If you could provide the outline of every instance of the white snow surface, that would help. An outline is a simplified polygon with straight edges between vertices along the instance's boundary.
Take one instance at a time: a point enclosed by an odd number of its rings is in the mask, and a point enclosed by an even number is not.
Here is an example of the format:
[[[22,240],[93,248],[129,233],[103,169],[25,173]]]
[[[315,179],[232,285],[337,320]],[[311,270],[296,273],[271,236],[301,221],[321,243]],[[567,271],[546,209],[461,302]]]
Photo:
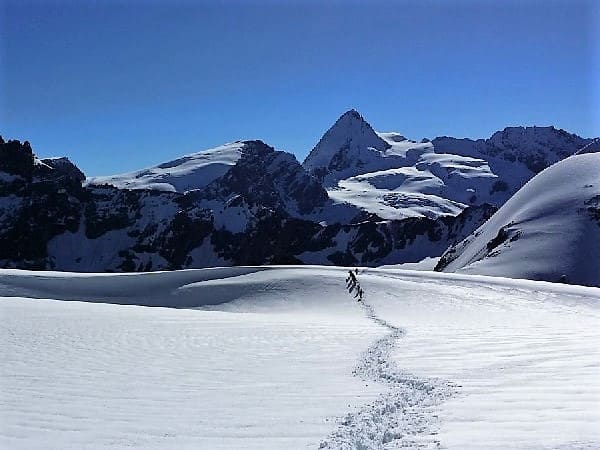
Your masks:
[[[352,171],[359,173],[348,177],[336,180],[336,184],[328,189],[329,196],[336,201],[350,204],[389,220],[411,217],[427,217],[436,218],[443,215],[457,215],[470,203],[484,199],[489,200],[491,187],[497,178],[484,160],[457,155],[435,153],[431,143],[418,143],[404,139],[401,143],[389,139],[390,149],[375,156],[370,164],[363,163]],[[387,139],[397,133],[378,133]],[[379,169],[387,166],[394,166],[390,168]]]
[[[378,267],[384,269],[398,269],[413,270],[428,271],[432,271],[439,261],[440,257],[427,257],[417,262],[411,262],[407,263],[384,265]]]
[[[458,215],[467,206],[434,194],[443,183],[429,172],[421,172],[411,166],[402,168],[384,170],[345,179],[338,182],[337,188],[328,190],[329,197],[338,202],[350,204],[387,220],[403,219],[409,217],[427,217],[436,218],[442,215]],[[390,187],[397,183],[398,187]]]
[[[556,281],[565,276],[567,282],[600,287],[600,218],[594,218],[593,208],[600,213],[600,153],[587,153],[572,156],[549,167],[533,178],[493,215],[487,222],[447,254],[456,253],[454,258],[443,271]],[[490,250],[487,245],[500,234],[502,228],[506,238]]]
[[[185,192],[189,190],[202,188],[223,175],[240,159],[245,143],[237,141],[214,148],[184,156],[175,160],[163,163],[156,166],[124,174],[108,176],[92,177],[86,180],[87,185],[97,185],[108,184],[119,188],[134,189],[147,189],[176,192]]]
[[[316,266],[221,268],[133,274],[81,274],[0,269],[0,447],[13,449],[230,448],[278,449],[285,448],[320,448],[575,449],[600,448],[600,289],[532,281],[402,270],[361,269],[358,278],[365,292],[365,304],[357,303],[345,290],[346,269]]]

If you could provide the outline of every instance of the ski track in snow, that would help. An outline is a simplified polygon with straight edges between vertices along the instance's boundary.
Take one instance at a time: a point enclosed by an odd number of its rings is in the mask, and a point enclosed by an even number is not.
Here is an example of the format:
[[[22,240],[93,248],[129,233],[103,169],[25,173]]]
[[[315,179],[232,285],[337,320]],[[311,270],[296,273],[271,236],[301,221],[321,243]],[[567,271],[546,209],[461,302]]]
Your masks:
[[[377,324],[389,330],[388,334],[376,341],[361,357],[360,362],[353,373],[366,381],[374,381],[386,384],[390,387],[374,402],[357,411],[346,414],[340,421],[338,429],[322,442],[319,448],[352,449],[401,448],[428,449],[441,448],[441,444],[436,438],[436,428],[437,416],[434,408],[453,394],[454,388],[451,384],[438,379],[421,379],[401,370],[392,359],[391,354],[397,342],[404,334],[404,330],[379,317],[372,306],[363,300],[361,304],[368,318]]]
[[[532,281],[385,269],[361,269],[361,283],[368,295],[367,303],[356,304],[343,289],[345,269],[318,266],[289,267],[227,268],[141,274],[85,274],[0,270],[0,448],[24,449],[212,449],[246,448],[260,450],[289,448],[390,449],[395,448],[473,450],[588,450],[600,448],[599,420],[600,382],[600,289]]]

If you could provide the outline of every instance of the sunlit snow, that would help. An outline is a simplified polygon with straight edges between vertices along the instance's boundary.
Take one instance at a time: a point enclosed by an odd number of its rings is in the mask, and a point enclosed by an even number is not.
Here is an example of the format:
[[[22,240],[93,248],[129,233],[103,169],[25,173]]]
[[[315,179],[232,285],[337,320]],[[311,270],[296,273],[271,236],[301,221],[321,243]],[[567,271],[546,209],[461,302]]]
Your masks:
[[[600,437],[600,289],[520,280],[387,269],[360,269],[358,277],[366,293],[364,306],[345,291],[346,268],[286,267],[208,269],[135,274],[80,274],[0,270],[0,447],[13,449],[148,448],[397,448],[500,449],[599,448]]]

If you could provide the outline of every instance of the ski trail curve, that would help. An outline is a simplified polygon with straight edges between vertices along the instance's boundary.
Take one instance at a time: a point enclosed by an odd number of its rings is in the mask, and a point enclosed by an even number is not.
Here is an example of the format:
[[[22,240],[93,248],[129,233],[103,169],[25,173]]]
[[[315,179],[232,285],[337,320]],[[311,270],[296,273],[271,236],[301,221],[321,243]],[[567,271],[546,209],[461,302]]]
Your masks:
[[[437,423],[436,406],[453,394],[454,388],[446,382],[434,379],[422,379],[402,371],[390,357],[396,342],[405,334],[402,329],[391,324],[378,316],[371,305],[362,300],[361,304],[368,318],[379,325],[389,330],[388,334],[371,345],[363,355],[353,373],[366,381],[374,381],[386,384],[389,388],[373,402],[354,412],[350,412],[340,419],[338,429],[322,441],[319,448],[324,449],[375,449],[392,448],[437,449],[442,447],[436,437]]]

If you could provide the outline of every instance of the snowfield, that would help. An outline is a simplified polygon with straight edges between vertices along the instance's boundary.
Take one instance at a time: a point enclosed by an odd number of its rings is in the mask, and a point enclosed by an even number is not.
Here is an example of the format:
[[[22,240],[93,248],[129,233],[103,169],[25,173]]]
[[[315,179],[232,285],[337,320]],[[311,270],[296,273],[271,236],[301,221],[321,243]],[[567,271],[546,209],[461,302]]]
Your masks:
[[[345,291],[346,269],[314,266],[275,267],[207,269],[133,274],[86,274],[0,270],[0,448],[14,449],[199,448],[213,449],[248,448],[262,449],[305,448],[600,449],[600,288],[477,276],[390,269],[363,269],[357,276],[367,296],[363,305]]]
[[[600,153],[587,153],[569,157],[549,167],[534,177],[494,214],[491,218],[464,240],[451,248],[442,256],[438,269],[444,271],[551,281],[560,281],[589,286],[600,286]]]
[[[184,192],[191,189],[198,189],[207,185],[224,174],[240,159],[244,143],[238,141],[203,151],[183,156],[175,160],[163,163],[156,166],[120,175],[93,177],[87,179],[87,185],[102,185],[107,184],[124,189],[145,189],[175,192]]]

